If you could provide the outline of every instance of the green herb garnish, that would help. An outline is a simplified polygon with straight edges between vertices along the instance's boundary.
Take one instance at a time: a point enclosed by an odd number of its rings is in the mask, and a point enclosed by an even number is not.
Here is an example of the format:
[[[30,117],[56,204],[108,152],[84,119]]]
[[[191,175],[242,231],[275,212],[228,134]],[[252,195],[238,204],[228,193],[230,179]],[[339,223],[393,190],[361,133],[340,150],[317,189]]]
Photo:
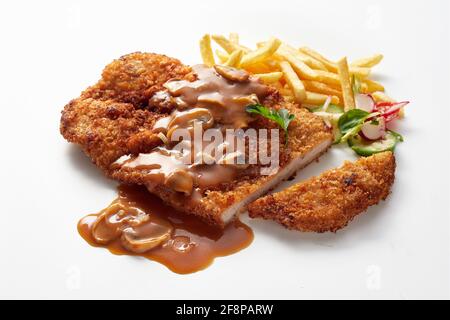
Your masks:
[[[371,116],[371,114],[363,110],[357,109],[352,109],[343,114],[339,119],[338,124],[342,136],[340,141],[343,142],[347,141],[351,137],[355,135],[360,131],[362,126],[367,118]]]
[[[397,141],[402,142],[404,141],[404,139],[402,135],[398,133],[391,130],[389,130],[391,134],[395,137]]]
[[[279,110],[268,108],[260,104],[253,104],[255,105],[250,105],[246,107],[246,111],[249,113],[257,114],[275,122],[284,130],[285,134],[285,145],[288,141],[288,127],[290,123],[295,117],[294,115],[289,113],[286,109],[279,109]]]

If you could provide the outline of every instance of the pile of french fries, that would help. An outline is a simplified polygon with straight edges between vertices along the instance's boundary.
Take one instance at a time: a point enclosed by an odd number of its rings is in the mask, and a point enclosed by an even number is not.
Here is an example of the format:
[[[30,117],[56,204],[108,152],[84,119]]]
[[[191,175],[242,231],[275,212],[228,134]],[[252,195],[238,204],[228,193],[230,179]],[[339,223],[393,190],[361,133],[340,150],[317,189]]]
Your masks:
[[[330,99],[332,104],[342,106],[345,111],[355,108],[354,93],[354,80],[358,82],[359,93],[370,93],[375,101],[395,102],[385,94],[383,85],[370,79],[372,68],[381,62],[383,55],[378,54],[348,63],[346,56],[335,62],[325,57],[321,54],[308,47],[295,48],[275,38],[271,38],[267,41],[258,43],[255,50],[240,44],[238,33],[231,33],[228,38],[222,35],[204,35],[200,41],[200,49],[203,63],[210,66],[217,64],[243,69],[258,77],[264,82],[277,88],[284,98],[310,108],[320,106]],[[213,52],[212,41],[216,43],[219,48]]]

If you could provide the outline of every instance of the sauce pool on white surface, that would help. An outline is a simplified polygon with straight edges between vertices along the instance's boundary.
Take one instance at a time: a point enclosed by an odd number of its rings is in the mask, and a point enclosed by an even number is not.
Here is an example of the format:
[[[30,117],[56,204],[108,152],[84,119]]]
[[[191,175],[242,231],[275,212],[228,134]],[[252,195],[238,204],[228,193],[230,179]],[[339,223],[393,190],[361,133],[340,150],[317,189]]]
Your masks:
[[[222,229],[209,225],[195,217],[181,213],[166,205],[157,197],[149,193],[145,187],[120,185],[119,190],[119,196],[107,208],[96,214],[87,215],[78,222],[78,232],[91,246],[107,248],[111,253],[118,255],[126,255],[141,256],[160,263],[164,265],[174,272],[181,274],[193,273],[209,266],[215,258],[229,255],[237,252],[249,246],[253,239],[253,233],[251,229],[237,219]]]

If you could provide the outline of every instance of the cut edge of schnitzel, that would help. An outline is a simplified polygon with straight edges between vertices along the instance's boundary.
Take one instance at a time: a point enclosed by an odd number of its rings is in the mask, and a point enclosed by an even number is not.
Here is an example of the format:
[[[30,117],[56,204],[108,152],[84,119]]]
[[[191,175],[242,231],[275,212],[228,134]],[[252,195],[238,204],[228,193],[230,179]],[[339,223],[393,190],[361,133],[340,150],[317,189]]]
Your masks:
[[[257,190],[249,195],[248,197],[241,200],[225,210],[222,214],[222,219],[225,224],[229,222],[237,212],[245,211],[247,205],[273,189],[282,182],[288,179],[298,171],[304,168],[325,153],[331,145],[330,141],[325,140],[313,148],[305,155],[294,159],[287,165],[283,168],[271,179]]]
[[[355,162],[347,162],[340,168],[329,170],[317,176],[294,185],[282,191],[266,196],[255,201],[248,206],[249,216],[253,218],[262,218],[276,221],[287,228],[307,232],[334,232],[344,227],[358,215],[388,196],[395,177],[395,158],[392,152],[384,152],[365,158],[361,158]]]

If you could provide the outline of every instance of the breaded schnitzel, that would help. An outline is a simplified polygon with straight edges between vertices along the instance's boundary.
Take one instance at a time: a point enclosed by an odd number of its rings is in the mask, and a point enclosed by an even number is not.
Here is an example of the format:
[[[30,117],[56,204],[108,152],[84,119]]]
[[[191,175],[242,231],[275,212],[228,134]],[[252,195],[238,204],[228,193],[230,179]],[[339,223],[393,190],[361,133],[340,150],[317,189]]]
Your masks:
[[[276,221],[287,228],[301,231],[324,232],[330,231],[334,232],[344,227],[356,216],[381,200],[385,200],[389,193],[394,180],[395,168],[395,159],[392,152],[385,152],[365,158],[361,158],[355,162],[347,162],[340,168],[327,171],[318,176],[296,184],[289,188],[277,193],[263,197],[250,204],[248,208],[250,217],[255,218],[259,217]]]
[[[132,53],[110,63],[103,71],[101,80],[84,91],[79,98],[73,100],[65,106],[62,113],[60,130],[62,135],[70,142],[78,144],[93,161],[97,165],[110,175],[110,165],[118,158],[123,155],[149,151],[162,142],[151,130],[155,121],[163,115],[156,110],[151,110],[144,108],[148,103],[149,98],[156,92],[162,89],[165,82],[174,78],[191,80],[196,79],[189,67],[182,65],[180,61],[161,55],[146,53]]]
[[[285,102],[275,89],[269,88],[261,103],[268,107],[275,109],[284,108],[296,116],[289,126],[289,140],[286,146],[282,143],[280,153],[280,169],[277,174],[266,176],[260,175],[254,165],[240,172],[235,179],[201,190],[201,198],[194,201],[189,197],[162,184],[150,187],[146,170],[124,168],[113,164],[122,156],[147,153],[163,143],[153,129],[156,121],[169,115],[173,107],[163,100],[153,99],[156,92],[163,90],[163,84],[172,79],[194,81],[197,76],[190,67],[182,65],[178,60],[161,55],[146,53],[134,53],[114,61],[105,68],[100,81],[82,93],[80,97],[70,102],[63,110],[61,121],[61,133],[69,141],[79,144],[88,156],[110,177],[126,183],[134,183],[146,185],[152,193],[157,195],[170,205],[184,212],[196,215],[208,222],[222,227],[227,223],[250,202],[262,195],[325,152],[332,143],[332,133],[320,118],[295,104]],[[275,128],[276,124],[263,118],[258,118],[249,125],[254,128]]]

